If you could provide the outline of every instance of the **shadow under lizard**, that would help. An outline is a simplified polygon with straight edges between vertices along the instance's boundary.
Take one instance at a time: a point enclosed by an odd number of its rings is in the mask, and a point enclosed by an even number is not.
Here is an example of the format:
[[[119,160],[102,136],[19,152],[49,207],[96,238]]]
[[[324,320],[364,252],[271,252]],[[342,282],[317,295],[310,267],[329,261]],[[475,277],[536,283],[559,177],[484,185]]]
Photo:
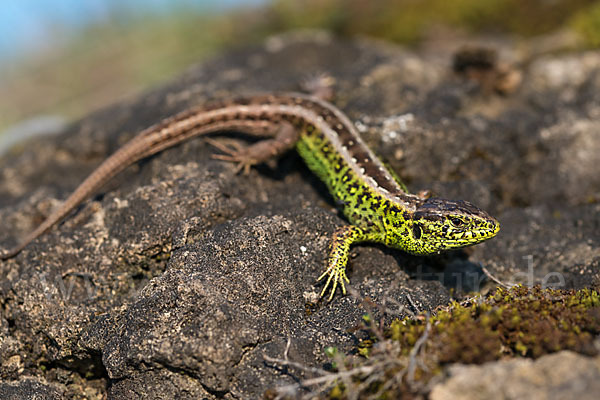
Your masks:
[[[484,211],[465,201],[455,201],[432,197],[428,198],[408,193],[405,187],[383,164],[363,142],[350,120],[332,104],[314,96],[292,93],[242,97],[191,108],[165,120],[141,132],[108,158],[85,179],[56,211],[14,248],[0,255],[0,259],[8,259],[15,256],[30,243],[58,223],[109,180],[124,169],[137,161],[197,136],[224,131],[238,131],[267,138],[250,146],[233,149],[216,143],[224,153],[215,158],[238,163],[238,168],[248,171],[251,166],[279,156],[294,146],[310,169],[324,182],[350,224],[336,230],[332,238],[326,270],[318,279],[327,278],[320,296],[331,286],[330,300],[339,284],[345,295],[346,268],[350,246],[358,242],[376,242],[417,255],[425,255],[476,244],[495,236],[500,228],[499,222]]]

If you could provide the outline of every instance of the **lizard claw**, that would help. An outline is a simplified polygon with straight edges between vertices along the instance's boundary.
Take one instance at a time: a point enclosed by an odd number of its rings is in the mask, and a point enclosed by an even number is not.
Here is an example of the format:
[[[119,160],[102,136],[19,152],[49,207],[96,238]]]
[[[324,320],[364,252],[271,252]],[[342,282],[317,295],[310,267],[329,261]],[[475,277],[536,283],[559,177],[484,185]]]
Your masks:
[[[327,301],[331,301],[335,293],[338,284],[342,287],[342,292],[345,296],[346,292],[345,284],[344,281],[349,284],[349,280],[347,277],[345,272],[345,268],[341,268],[334,265],[330,265],[327,269],[318,279],[318,281],[322,280],[326,276],[328,276],[327,280],[324,287],[321,292],[320,297],[323,297],[329,286],[331,282],[332,284],[330,294]]]
[[[244,175],[249,175],[250,169],[256,162],[247,155],[243,147],[236,143],[231,144],[232,148],[210,138],[206,138],[206,141],[210,144],[226,154],[213,154],[211,158],[234,163],[238,163],[234,172],[236,174],[243,170]]]

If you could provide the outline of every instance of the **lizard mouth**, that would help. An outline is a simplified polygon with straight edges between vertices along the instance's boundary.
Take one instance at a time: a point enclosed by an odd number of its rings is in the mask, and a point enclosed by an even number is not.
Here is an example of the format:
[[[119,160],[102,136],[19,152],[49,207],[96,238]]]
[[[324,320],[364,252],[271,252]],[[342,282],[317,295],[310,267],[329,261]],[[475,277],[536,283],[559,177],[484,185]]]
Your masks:
[[[458,237],[450,238],[449,242],[459,245],[466,246],[478,243],[491,238],[495,236],[498,232],[501,229],[497,223],[493,228],[485,228],[474,230],[470,230],[462,232]]]

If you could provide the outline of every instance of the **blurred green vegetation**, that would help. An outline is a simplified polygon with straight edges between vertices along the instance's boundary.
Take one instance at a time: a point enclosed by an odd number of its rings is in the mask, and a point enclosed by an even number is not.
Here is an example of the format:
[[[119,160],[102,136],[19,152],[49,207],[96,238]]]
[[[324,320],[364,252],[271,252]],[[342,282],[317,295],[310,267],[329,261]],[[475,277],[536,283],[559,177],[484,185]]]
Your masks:
[[[575,31],[580,34],[586,46],[592,48],[596,48],[600,47],[600,2],[596,2],[589,7],[583,9],[576,13],[570,20],[570,24]]]
[[[589,8],[597,7],[598,1],[582,0],[558,0],[554,1],[536,0],[523,1],[519,0],[372,0],[303,0],[299,1],[277,0],[270,6],[279,21],[279,28],[325,27],[343,35],[365,34],[403,43],[416,43],[430,28],[441,25],[459,28],[471,33],[499,33],[529,36],[544,34],[564,27],[569,24],[572,15]]]
[[[3,70],[0,84],[0,131],[16,122],[41,114],[58,114],[72,119],[174,76],[187,67],[222,49],[258,42],[268,35],[298,28],[313,28],[326,29],[342,36],[366,35],[415,46],[435,29],[441,26],[468,34],[494,34],[525,38],[567,29],[579,34],[584,46],[600,47],[600,1],[580,0],[485,0],[273,0],[262,6],[234,10],[224,14],[193,11],[181,9],[159,16],[142,15],[133,21],[111,21],[103,25],[90,26],[51,51],[22,60],[11,68]]]

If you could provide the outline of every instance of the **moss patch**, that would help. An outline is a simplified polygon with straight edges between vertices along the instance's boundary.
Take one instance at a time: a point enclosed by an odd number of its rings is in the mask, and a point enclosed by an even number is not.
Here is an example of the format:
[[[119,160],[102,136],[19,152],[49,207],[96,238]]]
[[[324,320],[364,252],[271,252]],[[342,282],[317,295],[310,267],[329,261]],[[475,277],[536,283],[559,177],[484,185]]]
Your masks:
[[[440,363],[454,362],[469,363],[481,363],[507,356],[524,356],[536,358],[545,354],[567,349],[590,355],[597,354],[593,342],[595,335],[600,334],[600,294],[595,290],[568,291],[517,286],[509,290],[499,288],[485,298],[477,297],[467,304],[452,303],[449,308],[438,312],[430,321],[432,325],[426,351],[436,356]],[[407,319],[393,322],[389,333],[391,338],[399,342],[408,351],[425,330],[425,321],[421,319]]]
[[[511,357],[537,357],[562,350],[570,350],[589,355],[595,355],[599,352],[594,345],[595,338],[600,332],[600,293],[592,288],[575,291],[534,288],[518,286],[510,289],[499,288],[485,296],[477,296],[464,303],[455,302],[437,312],[429,319],[426,315],[394,321],[384,335],[384,339],[376,343],[370,350],[368,356],[360,361],[345,359],[347,368],[367,370],[368,374],[354,374],[351,385],[346,378],[344,384],[338,384],[330,393],[329,398],[342,398],[351,392],[384,398],[412,398],[427,395],[427,384],[431,378],[441,372],[445,364],[454,363],[476,364]]]

